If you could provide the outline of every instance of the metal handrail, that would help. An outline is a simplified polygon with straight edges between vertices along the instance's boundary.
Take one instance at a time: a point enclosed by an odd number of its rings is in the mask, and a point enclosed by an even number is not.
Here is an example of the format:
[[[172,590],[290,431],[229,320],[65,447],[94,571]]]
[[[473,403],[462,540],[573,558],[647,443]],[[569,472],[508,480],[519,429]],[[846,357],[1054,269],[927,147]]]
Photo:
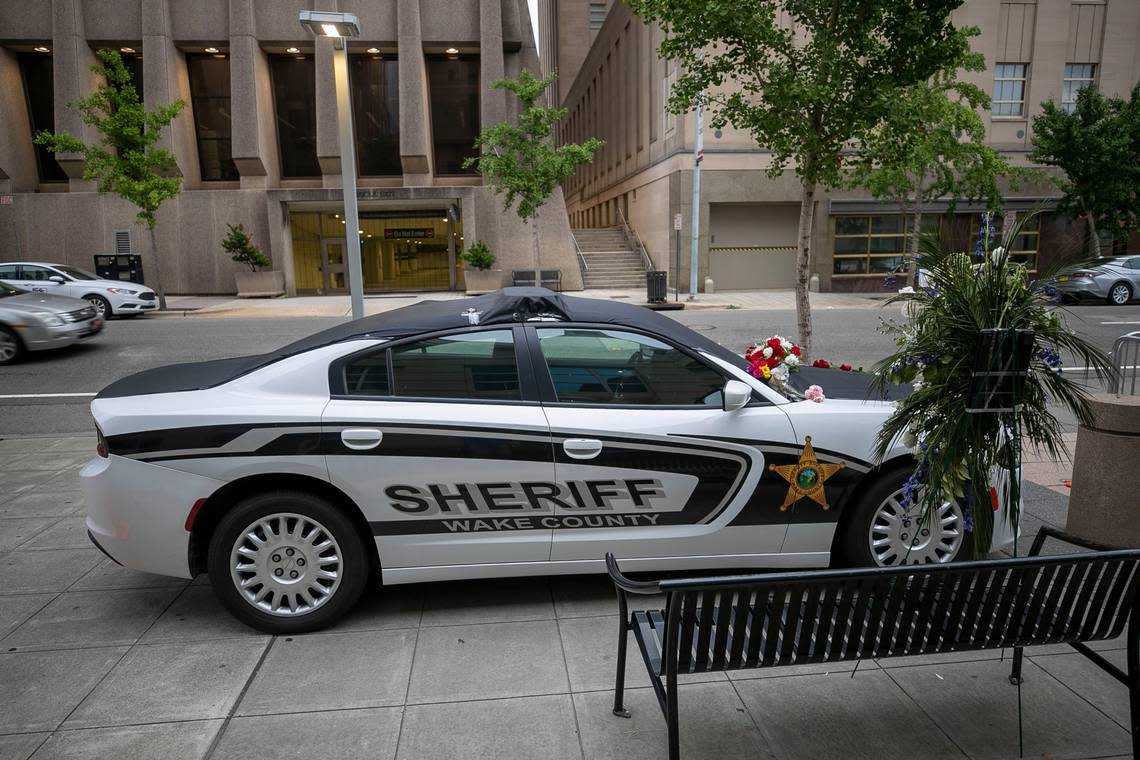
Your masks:
[[[619,205],[616,209],[628,243],[641,253],[646,272],[653,269],[652,261],[648,254],[646,249],[638,234],[629,224],[620,206]]]
[[[588,271],[589,267],[587,262],[575,236],[572,231],[571,236],[578,256],[581,262],[584,271]]]
[[[1119,397],[1126,392],[1130,395],[1136,395],[1138,383],[1140,379],[1140,331],[1134,331],[1119,337],[1114,343],[1110,356],[1113,366],[1110,391]],[[1131,364],[1127,359],[1131,356]]]

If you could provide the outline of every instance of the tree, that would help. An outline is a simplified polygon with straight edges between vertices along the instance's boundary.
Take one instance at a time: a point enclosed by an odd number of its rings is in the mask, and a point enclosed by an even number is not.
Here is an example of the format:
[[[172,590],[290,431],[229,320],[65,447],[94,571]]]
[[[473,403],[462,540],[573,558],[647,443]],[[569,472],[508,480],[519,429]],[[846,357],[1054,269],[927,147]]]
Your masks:
[[[271,266],[271,261],[253,241],[240,223],[236,225],[227,224],[228,233],[222,242],[222,247],[231,257],[233,261],[250,267],[251,272],[256,272],[260,269]]]
[[[1087,220],[1091,255],[1100,256],[1099,229],[1123,236],[1140,227],[1138,207],[1140,200],[1140,83],[1132,89],[1130,100],[1105,96],[1093,86],[1084,87],[1077,94],[1075,109],[1069,114],[1050,100],[1042,103],[1042,113],[1033,118],[1033,140],[1028,159],[1044,165],[1059,168],[1065,176],[1053,178],[1064,194],[1059,208],[1075,217],[1083,216]]]
[[[673,113],[686,113],[700,100],[712,111],[711,126],[718,128],[728,125],[750,132],[756,142],[772,151],[769,174],[778,176],[790,161],[802,185],[796,267],[796,302],[800,345],[810,354],[812,334],[808,289],[816,189],[841,186],[844,150],[869,138],[890,114],[896,96],[907,87],[920,84],[942,72],[960,69],[970,52],[969,39],[978,30],[955,28],[949,16],[964,0],[657,0],[629,0],[630,7],[645,21],[659,23],[666,35],[658,53],[683,67],[667,103]]]
[[[929,81],[903,88],[894,95],[882,122],[868,133],[854,157],[846,162],[846,186],[867,188],[877,199],[898,203],[910,226],[910,259],[916,260],[923,214],[929,203],[942,198],[982,200],[990,210],[999,207],[1003,199],[999,178],[1011,178],[1015,185],[1027,176],[1028,170],[1012,167],[1004,157],[986,143],[985,125],[978,111],[989,107],[989,97],[977,86],[960,81],[955,72],[942,71]],[[962,63],[962,70],[975,71],[984,70],[984,57],[971,52]],[[908,270],[908,284],[914,286],[914,263]]]
[[[491,88],[507,90],[515,95],[521,106],[517,124],[503,122],[483,129],[475,143],[482,155],[465,160],[464,168],[475,166],[494,193],[504,195],[504,209],[509,210],[517,202],[516,212],[521,220],[530,222],[532,230],[535,285],[541,284],[538,218],[540,209],[553,192],[578,166],[591,160],[593,155],[604,143],[594,137],[581,144],[567,143],[555,147],[551,129],[566,115],[566,109],[540,106],[537,101],[558,76],[554,72],[540,80],[524,69],[518,78],[495,81]]]
[[[78,153],[84,156],[84,180],[96,181],[99,193],[115,193],[138,208],[137,220],[147,226],[154,282],[160,309],[167,308],[155,235],[156,215],[161,203],[181,192],[181,178],[171,175],[177,168],[173,154],[156,146],[162,131],[186,107],[182,99],[148,112],[144,107],[118,52],[101,48],[97,54],[102,63],[91,66],[92,71],[103,78],[104,83],[91,94],[68,105],[80,112],[83,123],[93,127],[100,135],[99,142],[88,144],[66,132],[53,133],[42,131],[35,136],[35,142],[54,153]]]

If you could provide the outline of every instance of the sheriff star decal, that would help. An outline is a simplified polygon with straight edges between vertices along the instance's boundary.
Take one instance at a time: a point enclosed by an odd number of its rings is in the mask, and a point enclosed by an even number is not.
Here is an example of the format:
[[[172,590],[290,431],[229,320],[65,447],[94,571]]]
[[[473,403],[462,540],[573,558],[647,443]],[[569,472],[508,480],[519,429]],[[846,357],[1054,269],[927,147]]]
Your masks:
[[[811,436],[806,436],[805,446],[797,464],[784,465],[769,465],[769,470],[774,471],[789,483],[789,489],[780,510],[785,511],[799,500],[806,496],[821,505],[824,510],[829,509],[824,488],[824,482],[836,472],[844,467],[844,463],[821,463],[816,459],[811,442]]]

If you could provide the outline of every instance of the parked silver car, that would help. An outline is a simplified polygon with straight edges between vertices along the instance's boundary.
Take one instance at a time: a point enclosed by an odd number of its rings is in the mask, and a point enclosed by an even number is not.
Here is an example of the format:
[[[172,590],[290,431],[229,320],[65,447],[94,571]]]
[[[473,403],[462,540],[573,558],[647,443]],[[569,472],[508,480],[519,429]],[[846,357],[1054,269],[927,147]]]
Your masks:
[[[1061,295],[1076,300],[1092,299],[1105,301],[1111,305],[1127,305],[1140,291],[1140,255],[1128,255],[1091,262],[1086,262],[1060,271],[1052,283]]]
[[[105,323],[95,307],[81,299],[51,294],[29,292],[0,282],[0,365],[16,362],[27,351],[36,351],[67,346],[98,334]]]

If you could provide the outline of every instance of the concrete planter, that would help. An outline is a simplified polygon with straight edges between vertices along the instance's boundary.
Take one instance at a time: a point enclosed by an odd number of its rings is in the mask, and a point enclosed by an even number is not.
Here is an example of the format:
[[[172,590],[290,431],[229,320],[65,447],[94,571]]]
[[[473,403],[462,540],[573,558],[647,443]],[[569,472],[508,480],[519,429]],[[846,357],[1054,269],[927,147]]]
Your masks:
[[[487,293],[501,288],[503,270],[499,269],[480,270],[472,269],[464,269],[465,292],[470,295],[477,295]]]
[[[1140,503],[1136,499],[1135,468],[1140,459],[1140,396],[1117,397],[1113,394],[1095,394],[1090,400],[1094,418],[1092,426],[1079,426],[1073,466],[1073,478],[1068,511],[1066,530],[1081,537],[1114,546],[1140,547]]]
[[[261,271],[255,272],[245,271],[235,273],[235,280],[239,298],[272,297],[284,295],[285,291],[285,280],[284,273],[280,271]]]

